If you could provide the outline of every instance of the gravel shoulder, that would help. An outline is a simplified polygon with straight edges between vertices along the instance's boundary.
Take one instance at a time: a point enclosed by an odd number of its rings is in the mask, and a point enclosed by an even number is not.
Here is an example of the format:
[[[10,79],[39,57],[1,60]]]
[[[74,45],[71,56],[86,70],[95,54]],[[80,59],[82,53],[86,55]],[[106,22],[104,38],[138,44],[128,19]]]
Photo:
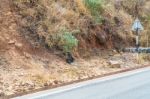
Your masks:
[[[93,56],[92,58],[84,59],[77,59],[76,62],[70,65],[65,63],[66,62],[53,61],[41,62],[38,58],[35,60],[36,59],[24,60],[29,62],[27,63],[33,67],[24,68],[20,67],[12,68],[7,67],[5,64],[1,67],[0,72],[0,88],[1,96],[8,95],[17,94],[27,92],[38,89],[46,87],[54,86],[79,80],[86,79],[93,77],[102,75],[107,74],[109,73],[123,70],[137,67],[149,64],[149,63],[145,61],[140,63],[138,63],[136,58],[136,54],[127,53],[117,54],[118,53],[111,55],[107,55],[105,59],[99,56]],[[43,59],[42,61],[47,61]]]

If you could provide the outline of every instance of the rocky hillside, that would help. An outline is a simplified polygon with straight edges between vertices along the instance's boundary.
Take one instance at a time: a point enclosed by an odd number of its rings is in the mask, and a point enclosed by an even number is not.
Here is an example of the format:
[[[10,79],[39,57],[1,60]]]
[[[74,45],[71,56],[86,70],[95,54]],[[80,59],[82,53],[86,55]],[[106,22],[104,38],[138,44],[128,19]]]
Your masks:
[[[58,50],[64,52],[72,52],[76,56],[82,56],[80,53],[84,54],[83,56],[87,54],[86,52],[91,53],[89,52],[95,49],[104,48],[109,49],[114,48],[118,50],[122,50],[126,46],[132,46],[135,42],[134,36],[131,30],[132,23],[138,14],[144,25],[146,30],[143,34],[147,35],[146,31],[148,30],[149,18],[149,0],[140,1],[134,0],[129,1],[125,0],[68,0],[70,1],[62,0],[58,1],[48,0],[13,0],[13,6],[14,10],[19,17],[20,20],[17,20],[19,25],[19,31],[21,35],[23,35],[30,44],[35,47],[44,46],[49,49]],[[142,37],[143,46],[149,41],[146,37]]]
[[[133,36],[131,30],[131,25],[133,20],[131,15],[130,15],[122,9],[118,13],[118,9],[114,7],[114,2],[99,0],[93,0],[95,1],[89,0],[78,0],[74,1],[74,0],[70,1],[60,0],[62,1],[44,0],[38,0],[34,1],[30,0],[14,0],[14,8],[16,12],[20,17],[22,21],[18,21],[20,33],[35,47],[40,47],[38,46],[42,45],[49,48],[50,49],[54,49],[59,50],[64,52],[69,51],[73,51],[75,55],[79,55],[80,53],[87,52],[94,49],[101,48],[107,48],[112,49],[110,48],[123,49],[119,47],[122,45],[122,47],[129,46],[134,42]],[[125,42],[127,38],[129,42]],[[68,42],[72,41],[73,43],[71,44]],[[79,43],[77,47],[75,43]],[[72,40],[71,37],[76,37]],[[69,39],[65,40],[67,36]],[[74,39],[78,39],[78,42],[75,40]]]
[[[40,88],[77,80],[95,76],[122,69],[132,67],[133,65],[138,66],[140,65],[136,63],[136,59],[134,58],[134,54],[123,54],[121,51],[124,47],[129,46],[134,46],[135,40],[134,33],[132,33],[131,28],[133,22],[136,16],[138,15],[142,22],[145,28],[141,37],[142,46],[149,46],[150,38],[149,40],[150,22],[150,0],[144,0],[137,2],[139,0],[69,0],[0,0],[0,69],[0,96],[9,95],[17,93],[24,92]],[[68,52],[72,53],[76,60],[74,64],[67,64],[65,61],[65,54]],[[117,61],[117,67],[112,64]],[[137,15],[136,9],[140,12]]]

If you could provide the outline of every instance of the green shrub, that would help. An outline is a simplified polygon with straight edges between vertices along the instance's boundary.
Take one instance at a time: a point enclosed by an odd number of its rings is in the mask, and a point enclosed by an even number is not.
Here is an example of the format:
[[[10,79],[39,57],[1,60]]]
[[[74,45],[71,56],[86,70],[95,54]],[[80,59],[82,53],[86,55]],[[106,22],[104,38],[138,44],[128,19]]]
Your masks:
[[[78,40],[71,34],[73,33],[67,32],[63,32],[65,33],[61,34],[59,38],[60,38],[59,46],[60,45],[61,45],[63,49],[63,50],[66,54],[66,52],[71,52],[74,48],[78,46]]]
[[[85,0],[84,3],[85,1],[85,6],[90,10],[91,14],[93,17],[96,23],[101,23],[102,17],[101,15],[103,11],[103,7],[104,1],[102,0]]]
[[[71,52],[72,52],[73,49],[78,46],[78,41],[75,37],[74,35],[73,37],[73,33],[64,31],[60,32],[62,33],[58,33],[56,34],[50,35],[48,42],[49,47],[53,47],[56,46],[62,49],[64,53]]]
[[[102,23],[103,17],[101,16],[93,16],[95,24],[101,24]]]
[[[90,9],[90,10],[93,15],[99,15],[100,11],[101,13],[103,9],[102,4],[103,6],[103,0],[85,0],[85,3],[86,7]]]

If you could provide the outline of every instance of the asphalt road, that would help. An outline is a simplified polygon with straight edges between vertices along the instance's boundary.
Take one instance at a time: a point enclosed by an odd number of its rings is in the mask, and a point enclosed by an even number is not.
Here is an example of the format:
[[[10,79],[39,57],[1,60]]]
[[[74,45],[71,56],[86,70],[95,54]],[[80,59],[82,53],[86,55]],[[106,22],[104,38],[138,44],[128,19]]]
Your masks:
[[[93,80],[84,82],[63,87],[45,91],[39,92],[37,93],[24,96],[15,98],[13,99],[150,99],[150,68],[143,68],[145,69],[136,70],[128,72],[110,76]]]

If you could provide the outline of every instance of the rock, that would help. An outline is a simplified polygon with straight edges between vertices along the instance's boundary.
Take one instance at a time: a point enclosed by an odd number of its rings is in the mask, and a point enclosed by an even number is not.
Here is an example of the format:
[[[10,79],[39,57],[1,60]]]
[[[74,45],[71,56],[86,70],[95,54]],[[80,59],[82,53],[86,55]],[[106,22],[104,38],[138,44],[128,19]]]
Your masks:
[[[47,83],[44,83],[45,88],[46,87],[50,85],[46,82]]]
[[[54,82],[55,86],[56,85],[60,82],[56,80]]]
[[[25,52],[24,51],[24,56],[27,58],[31,58],[31,55],[29,53]]]
[[[115,49],[111,51],[115,54],[119,54],[118,53]]]
[[[23,45],[20,43],[15,43],[15,46],[18,48],[22,48]]]
[[[111,61],[113,60],[109,61],[109,64],[111,68],[121,68],[121,65],[119,61]]]
[[[12,85],[11,87],[10,85],[7,89],[7,90],[12,91],[13,89]]]
[[[0,92],[0,97],[4,97],[5,95],[5,93],[1,91]]]
[[[8,13],[4,14],[8,16],[12,14],[12,12],[7,12]]]
[[[15,44],[15,41],[13,40],[11,40],[7,43],[10,44]]]
[[[113,56],[115,54],[111,53],[110,52],[109,56]]]
[[[80,66],[80,64],[76,62],[72,63],[69,65],[76,66]]]

